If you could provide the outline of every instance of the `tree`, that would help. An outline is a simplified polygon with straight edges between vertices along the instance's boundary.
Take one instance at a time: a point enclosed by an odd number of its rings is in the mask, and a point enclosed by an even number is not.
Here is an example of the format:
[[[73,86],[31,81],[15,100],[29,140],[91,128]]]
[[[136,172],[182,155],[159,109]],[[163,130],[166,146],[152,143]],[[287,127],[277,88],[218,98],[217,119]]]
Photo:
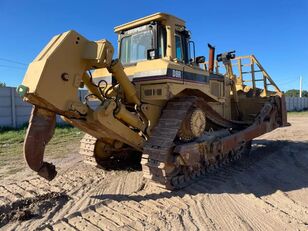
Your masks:
[[[4,83],[0,82],[0,89],[2,87],[6,87],[6,84],[3,82]]]
[[[285,96],[290,97],[299,97],[299,90],[293,89],[289,89],[291,90],[287,90],[285,93]],[[307,90],[303,90],[302,93],[302,97],[308,97],[308,92]]]
[[[304,90],[302,92],[302,97],[308,97],[308,91]]]
[[[299,90],[293,89],[289,89],[291,90],[287,90],[285,93],[285,96],[292,97],[298,97],[299,95]]]

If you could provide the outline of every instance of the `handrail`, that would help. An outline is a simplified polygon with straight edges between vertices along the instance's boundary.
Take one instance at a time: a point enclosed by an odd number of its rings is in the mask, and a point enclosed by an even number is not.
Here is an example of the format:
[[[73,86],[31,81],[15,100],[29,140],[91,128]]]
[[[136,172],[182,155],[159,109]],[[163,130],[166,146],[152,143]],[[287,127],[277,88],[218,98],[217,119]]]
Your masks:
[[[243,89],[247,85],[243,83],[251,82],[252,86],[253,94],[256,94],[257,89],[261,89],[256,87],[256,82],[261,81],[263,81],[263,94],[266,95],[268,94],[268,86],[272,85],[276,93],[281,93],[281,91],[267,72],[263,67],[261,64],[254,55],[248,55],[246,56],[240,56],[235,58],[231,60],[232,65],[232,69],[237,69],[237,72],[233,72],[238,74],[234,77],[236,77],[236,85],[237,85],[239,89]],[[223,69],[224,73],[226,73],[226,71],[225,67],[215,60],[214,65],[215,72],[213,73],[219,74],[223,74],[220,69]],[[247,74],[251,74],[251,80],[244,80],[243,76]],[[261,77],[256,79],[256,73],[258,72],[262,72],[262,79]],[[247,68],[244,72],[242,67],[250,67],[250,70],[247,71]],[[204,68],[206,69],[208,62],[206,62],[202,64],[204,64]]]

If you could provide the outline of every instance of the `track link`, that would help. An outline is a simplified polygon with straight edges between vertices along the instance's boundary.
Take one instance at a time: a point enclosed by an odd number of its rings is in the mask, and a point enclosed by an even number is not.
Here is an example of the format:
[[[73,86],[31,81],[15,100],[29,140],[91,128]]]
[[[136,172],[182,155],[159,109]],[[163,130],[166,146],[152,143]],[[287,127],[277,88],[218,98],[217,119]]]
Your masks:
[[[80,147],[79,152],[83,157],[83,161],[88,164],[95,166],[97,166],[98,165],[96,160],[94,152],[95,148],[95,145],[98,139],[88,134],[85,134],[83,138],[81,139],[80,143]]]

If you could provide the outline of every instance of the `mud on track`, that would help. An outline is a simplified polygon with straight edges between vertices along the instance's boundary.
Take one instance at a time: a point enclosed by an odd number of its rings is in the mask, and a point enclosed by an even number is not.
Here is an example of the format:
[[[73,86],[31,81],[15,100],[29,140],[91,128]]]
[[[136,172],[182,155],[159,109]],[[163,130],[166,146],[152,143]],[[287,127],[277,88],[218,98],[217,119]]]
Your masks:
[[[78,161],[50,183],[37,177],[0,182],[0,202],[1,214],[12,214],[8,219],[2,222],[2,228],[8,230],[13,229],[22,230],[26,229],[63,230],[124,230],[308,230],[308,118],[300,117],[291,117],[290,122],[294,126],[280,129],[265,135],[254,141],[253,148],[250,157],[245,157],[236,163],[210,173],[203,179],[182,190],[171,192],[158,188],[144,181],[140,172],[117,171],[107,172],[87,166]],[[29,213],[35,216],[20,222],[17,211],[21,211],[21,219]],[[49,195],[54,195],[48,205],[44,204]],[[24,205],[19,210],[15,203]]]

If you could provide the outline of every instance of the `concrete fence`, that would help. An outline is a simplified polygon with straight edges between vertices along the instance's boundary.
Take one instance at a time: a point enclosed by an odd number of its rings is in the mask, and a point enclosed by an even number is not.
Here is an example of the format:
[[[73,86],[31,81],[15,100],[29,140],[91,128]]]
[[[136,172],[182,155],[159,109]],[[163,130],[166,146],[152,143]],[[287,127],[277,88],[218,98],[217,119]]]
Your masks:
[[[286,97],[286,103],[287,111],[299,111],[308,110],[308,97],[301,97],[303,98],[295,97]]]
[[[16,88],[10,87],[0,88],[0,127],[12,127],[17,128],[28,122],[31,113],[32,105],[23,101],[16,93]],[[83,100],[85,95],[87,94],[87,90],[80,90],[79,93],[80,100]],[[89,103],[90,107],[95,108],[98,104],[98,102],[90,101]],[[57,115],[57,123],[64,123],[61,118]]]
[[[9,87],[0,88],[0,127],[18,127],[28,122],[30,114],[32,107],[30,104],[23,102],[21,98],[17,94],[15,88]],[[288,111],[295,111],[308,110],[308,98],[286,97],[286,105]],[[79,93],[80,100],[83,100],[85,95],[87,94],[87,90],[80,90]],[[89,101],[90,107],[95,108],[98,104],[98,102],[92,101]],[[57,117],[57,122],[61,123],[63,122],[60,117]]]

